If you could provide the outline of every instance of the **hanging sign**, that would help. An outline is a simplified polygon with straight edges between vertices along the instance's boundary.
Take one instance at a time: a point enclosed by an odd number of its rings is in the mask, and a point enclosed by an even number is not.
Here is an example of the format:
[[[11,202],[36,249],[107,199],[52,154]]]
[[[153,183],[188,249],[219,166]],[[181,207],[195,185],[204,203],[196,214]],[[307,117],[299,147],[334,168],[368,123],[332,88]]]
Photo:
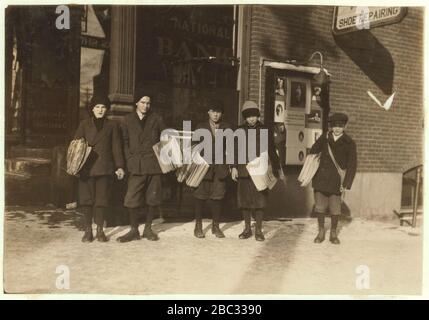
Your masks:
[[[337,35],[361,30],[370,29],[377,27],[388,25],[399,22],[404,18],[407,13],[407,7],[371,7],[349,6],[338,6],[334,8],[333,27],[332,25],[333,33]]]

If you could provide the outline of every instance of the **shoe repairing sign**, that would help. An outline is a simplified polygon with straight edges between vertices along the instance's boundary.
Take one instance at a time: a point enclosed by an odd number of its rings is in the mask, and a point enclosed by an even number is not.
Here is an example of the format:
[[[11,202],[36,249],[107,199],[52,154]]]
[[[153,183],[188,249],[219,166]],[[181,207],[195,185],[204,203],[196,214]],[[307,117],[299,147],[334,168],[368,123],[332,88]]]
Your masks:
[[[335,35],[353,32],[387,25],[399,22],[404,18],[407,13],[407,7],[371,7],[349,6],[337,6],[334,10],[333,24],[332,28]]]

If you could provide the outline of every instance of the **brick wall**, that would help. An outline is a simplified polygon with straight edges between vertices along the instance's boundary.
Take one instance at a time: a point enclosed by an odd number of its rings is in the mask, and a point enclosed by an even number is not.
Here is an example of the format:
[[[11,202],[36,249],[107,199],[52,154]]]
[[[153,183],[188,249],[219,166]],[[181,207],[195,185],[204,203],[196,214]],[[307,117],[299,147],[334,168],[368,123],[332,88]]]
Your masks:
[[[331,94],[331,110],[345,112],[349,115],[350,121],[347,131],[356,141],[358,149],[358,172],[400,172],[413,165],[423,163],[423,20],[424,10],[420,8],[409,8],[406,17],[399,23],[334,38],[332,31],[333,6],[305,6],[299,7],[255,5],[251,7],[251,22],[249,77],[249,98],[258,101],[259,85],[259,60],[261,56],[271,60],[283,61],[294,59],[299,61],[308,59],[315,50],[323,53],[325,66],[332,75]],[[392,92],[397,92],[391,111],[386,111],[377,106],[367,95],[368,89],[383,103]],[[262,94],[262,109],[264,104],[264,94]],[[264,80],[261,91],[264,92]],[[317,65],[318,59],[313,61]]]

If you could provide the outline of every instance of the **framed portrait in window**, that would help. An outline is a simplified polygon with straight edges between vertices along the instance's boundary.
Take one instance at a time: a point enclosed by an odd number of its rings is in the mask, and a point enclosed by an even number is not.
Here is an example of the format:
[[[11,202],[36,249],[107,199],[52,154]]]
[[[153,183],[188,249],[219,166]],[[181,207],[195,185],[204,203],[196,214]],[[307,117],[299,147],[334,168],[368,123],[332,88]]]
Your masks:
[[[310,80],[301,78],[294,78],[290,77],[292,78],[288,78],[287,93],[287,106],[294,109],[301,110],[305,112],[309,111],[311,103],[311,89]]]
[[[275,100],[275,107],[274,122],[279,123],[284,123],[285,119],[285,105],[284,101]]]

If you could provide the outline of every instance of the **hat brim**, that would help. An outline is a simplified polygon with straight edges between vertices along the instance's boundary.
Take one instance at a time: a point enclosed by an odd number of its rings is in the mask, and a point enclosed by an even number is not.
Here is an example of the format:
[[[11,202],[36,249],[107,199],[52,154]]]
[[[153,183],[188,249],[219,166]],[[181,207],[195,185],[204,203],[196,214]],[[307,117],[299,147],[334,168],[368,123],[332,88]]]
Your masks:
[[[332,127],[336,126],[340,127],[344,127],[347,123],[347,121],[342,121],[335,120],[331,121],[328,121],[328,122]]]
[[[247,109],[242,111],[243,118],[245,119],[249,117],[255,116],[259,117],[260,116],[260,112],[259,109],[253,108],[249,109]]]

